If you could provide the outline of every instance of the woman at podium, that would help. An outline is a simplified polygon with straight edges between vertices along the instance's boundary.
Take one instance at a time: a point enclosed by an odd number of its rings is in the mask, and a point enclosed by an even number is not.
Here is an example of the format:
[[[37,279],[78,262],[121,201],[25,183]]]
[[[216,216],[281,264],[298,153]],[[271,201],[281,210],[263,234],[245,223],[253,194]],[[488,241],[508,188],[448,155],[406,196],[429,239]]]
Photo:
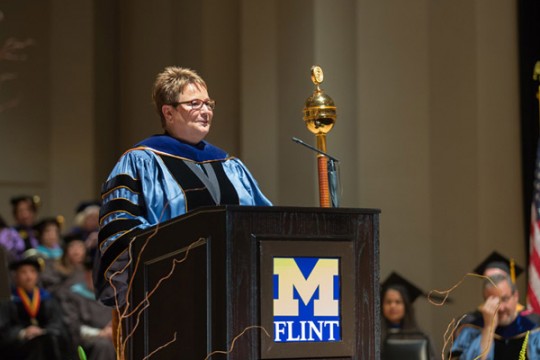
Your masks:
[[[125,252],[132,238],[143,230],[202,206],[237,204],[259,206],[272,205],[259,188],[257,183],[243,163],[223,150],[204,140],[211,128],[216,103],[209,95],[205,81],[194,70],[178,67],[166,67],[155,79],[152,95],[154,106],[162,125],[163,133],[146,138],[124,153],[102,187],[102,206],[100,214],[99,249],[94,274],[96,296],[107,306],[116,306],[115,296],[110,281],[110,275],[124,266],[128,259]],[[117,292],[116,300],[122,305],[126,288],[127,273],[113,279]]]

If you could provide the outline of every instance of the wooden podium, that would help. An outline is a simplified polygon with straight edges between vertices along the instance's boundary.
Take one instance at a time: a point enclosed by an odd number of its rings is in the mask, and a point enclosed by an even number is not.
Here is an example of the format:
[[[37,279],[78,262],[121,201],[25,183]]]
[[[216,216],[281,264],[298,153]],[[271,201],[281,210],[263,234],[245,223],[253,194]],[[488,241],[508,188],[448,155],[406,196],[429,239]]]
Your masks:
[[[132,305],[141,304],[161,279],[161,283],[149,298],[138,322],[136,313],[125,321],[125,334],[134,331],[126,349],[129,359],[142,359],[164,345],[170,343],[153,354],[150,359],[186,359],[193,360],[216,359],[379,359],[379,250],[378,241],[379,211],[368,209],[224,206],[199,209],[150,229],[138,237],[133,246],[133,262],[130,270],[134,280],[129,298]],[[141,259],[136,267],[136,258]],[[168,273],[173,275],[163,280]]]

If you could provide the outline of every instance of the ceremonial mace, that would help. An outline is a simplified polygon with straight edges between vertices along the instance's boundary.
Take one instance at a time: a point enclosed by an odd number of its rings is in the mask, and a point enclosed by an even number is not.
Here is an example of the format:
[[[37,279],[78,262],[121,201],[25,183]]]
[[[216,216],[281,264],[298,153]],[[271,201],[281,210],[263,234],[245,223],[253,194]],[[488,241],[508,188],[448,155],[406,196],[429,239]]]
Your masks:
[[[329,184],[329,174],[331,171],[330,167],[335,166],[334,162],[325,155],[327,151],[326,142],[326,134],[332,130],[336,120],[336,107],[333,100],[327,95],[323,91],[320,86],[324,79],[324,75],[320,66],[312,66],[311,71],[311,79],[315,86],[313,94],[306,100],[303,112],[304,114],[303,119],[309,131],[316,135],[316,144],[319,151],[317,155],[320,207],[330,207],[338,205],[337,194],[334,194],[334,199],[331,200]]]

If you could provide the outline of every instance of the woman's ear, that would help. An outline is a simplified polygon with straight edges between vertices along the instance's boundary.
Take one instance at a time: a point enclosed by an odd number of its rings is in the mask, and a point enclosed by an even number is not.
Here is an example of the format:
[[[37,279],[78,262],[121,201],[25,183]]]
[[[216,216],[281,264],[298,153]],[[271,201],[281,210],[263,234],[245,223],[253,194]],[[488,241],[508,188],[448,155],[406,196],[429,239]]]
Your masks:
[[[162,105],[161,111],[162,111],[163,116],[166,121],[170,120],[172,117],[172,107],[169,105]]]

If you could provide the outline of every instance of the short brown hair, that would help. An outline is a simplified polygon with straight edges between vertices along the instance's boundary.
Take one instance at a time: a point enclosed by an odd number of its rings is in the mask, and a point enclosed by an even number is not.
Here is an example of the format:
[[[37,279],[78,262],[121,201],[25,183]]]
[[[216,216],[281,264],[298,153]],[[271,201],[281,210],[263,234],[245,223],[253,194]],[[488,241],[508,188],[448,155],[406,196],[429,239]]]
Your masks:
[[[160,73],[156,77],[153,88],[152,95],[153,102],[156,110],[161,119],[163,125],[165,120],[162,111],[162,106],[176,102],[178,99],[178,94],[182,93],[185,87],[189,84],[194,84],[207,88],[205,81],[192,69],[173,66],[167,67]]]

